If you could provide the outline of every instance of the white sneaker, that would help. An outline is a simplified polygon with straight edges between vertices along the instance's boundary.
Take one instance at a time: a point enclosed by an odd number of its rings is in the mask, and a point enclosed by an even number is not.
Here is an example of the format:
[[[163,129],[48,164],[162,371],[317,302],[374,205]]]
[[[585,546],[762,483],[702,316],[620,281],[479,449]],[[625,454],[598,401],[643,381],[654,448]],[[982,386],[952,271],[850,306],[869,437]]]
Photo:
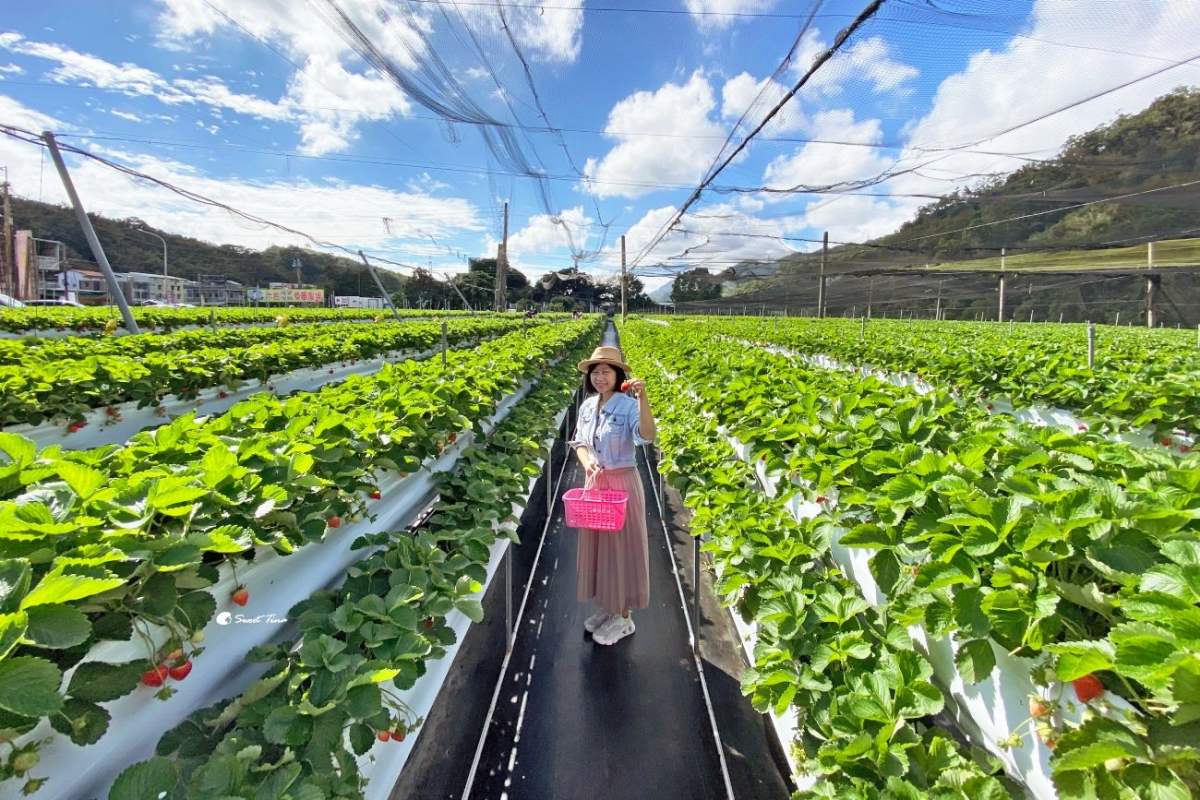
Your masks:
[[[584,625],[586,632],[593,633],[599,628],[609,619],[611,615],[603,609],[586,619]]]
[[[631,617],[626,617],[618,615],[605,622],[594,634],[594,642],[604,645],[611,645],[635,632],[635,626]]]

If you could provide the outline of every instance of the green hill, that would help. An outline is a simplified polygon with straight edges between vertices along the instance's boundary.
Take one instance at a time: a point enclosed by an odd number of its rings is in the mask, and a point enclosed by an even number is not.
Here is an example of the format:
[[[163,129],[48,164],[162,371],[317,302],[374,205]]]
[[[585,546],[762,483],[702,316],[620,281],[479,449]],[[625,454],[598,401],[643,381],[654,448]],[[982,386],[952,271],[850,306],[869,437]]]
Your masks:
[[[1056,158],[1029,162],[1013,172],[931,202],[895,232],[865,243],[830,247],[827,273],[841,275],[831,288],[828,313],[862,310],[871,297],[919,313],[932,312],[935,290],[949,300],[951,317],[995,314],[994,277],[980,276],[931,280],[919,277],[853,277],[848,273],[884,269],[922,268],[999,270],[1001,248],[1007,249],[1006,269],[1024,272],[1145,268],[1147,242],[1156,241],[1156,266],[1176,268],[1200,265],[1200,229],[1195,212],[1200,205],[1200,89],[1182,87],[1157,99],[1147,108],[1070,139]],[[1005,308],[1021,318],[1050,318],[1111,320],[1119,310],[1122,321],[1140,318],[1145,283],[1136,278],[1058,276],[1022,277],[1021,296],[1010,296]],[[787,298],[794,309],[814,305],[819,255],[810,252],[782,259],[777,276],[741,286],[732,302],[773,304],[772,298]],[[1159,320],[1170,325],[1200,322],[1200,277],[1190,271],[1162,276]],[[1098,203],[1093,201],[1119,196],[1123,199]]]
[[[294,257],[301,259],[301,281],[325,288],[326,294],[378,296],[378,290],[360,261],[298,247],[272,247],[259,251],[233,245],[217,245],[145,226],[167,241],[168,273],[193,280],[202,275],[220,275],[248,286],[265,286],[271,282],[295,282],[297,272],[291,266]],[[13,198],[14,229],[30,229],[36,237],[64,242],[73,265],[95,268],[90,250],[72,211],[68,208],[20,198]],[[163,267],[162,244],[157,238],[137,231],[130,222],[89,214],[108,259],[115,270],[160,273]],[[403,282],[400,276],[380,268],[378,272],[388,291],[399,291]]]

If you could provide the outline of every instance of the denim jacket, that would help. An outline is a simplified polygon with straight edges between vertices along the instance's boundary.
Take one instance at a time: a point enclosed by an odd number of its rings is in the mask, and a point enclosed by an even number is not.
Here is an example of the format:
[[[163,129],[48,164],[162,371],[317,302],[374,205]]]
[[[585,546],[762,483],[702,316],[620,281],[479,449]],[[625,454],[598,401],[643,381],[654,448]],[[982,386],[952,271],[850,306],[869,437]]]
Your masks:
[[[571,447],[590,445],[596,454],[598,462],[602,468],[613,469],[636,466],[635,446],[650,444],[650,441],[641,436],[638,430],[639,420],[639,403],[637,399],[624,393],[614,393],[598,414],[599,394],[593,394],[583,401],[579,414],[575,434],[567,443]]]

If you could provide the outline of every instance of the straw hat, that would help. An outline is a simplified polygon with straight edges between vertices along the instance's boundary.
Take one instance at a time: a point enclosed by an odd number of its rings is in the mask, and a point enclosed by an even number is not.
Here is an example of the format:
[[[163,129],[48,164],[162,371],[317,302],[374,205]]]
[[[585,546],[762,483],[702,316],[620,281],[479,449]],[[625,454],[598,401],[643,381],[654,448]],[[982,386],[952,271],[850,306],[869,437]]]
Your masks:
[[[585,374],[593,364],[603,363],[620,368],[628,375],[632,372],[631,367],[623,361],[622,354],[618,348],[610,346],[601,346],[594,349],[591,357],[578,363],[579,370]]]

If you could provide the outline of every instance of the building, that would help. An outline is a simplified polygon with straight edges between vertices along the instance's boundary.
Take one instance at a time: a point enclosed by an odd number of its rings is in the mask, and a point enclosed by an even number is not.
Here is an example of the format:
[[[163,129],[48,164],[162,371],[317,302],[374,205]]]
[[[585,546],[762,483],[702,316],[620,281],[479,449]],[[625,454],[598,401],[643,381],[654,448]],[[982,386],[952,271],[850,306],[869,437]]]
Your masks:
[[[238,306],[247,304],[247,290],[242,284],[218,275],[200,275],[198,281],[190,282],[189,297],[194,298],[186,301],[198,305],[205,305]]]
[[[135,306],[151,301],[172,304],[187,303],[189,285],[195,282],[182,278],[154,273],[134,272],[116,272],[116,279],[127,301]]]

